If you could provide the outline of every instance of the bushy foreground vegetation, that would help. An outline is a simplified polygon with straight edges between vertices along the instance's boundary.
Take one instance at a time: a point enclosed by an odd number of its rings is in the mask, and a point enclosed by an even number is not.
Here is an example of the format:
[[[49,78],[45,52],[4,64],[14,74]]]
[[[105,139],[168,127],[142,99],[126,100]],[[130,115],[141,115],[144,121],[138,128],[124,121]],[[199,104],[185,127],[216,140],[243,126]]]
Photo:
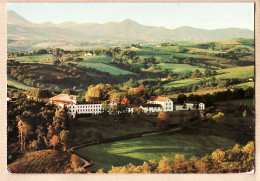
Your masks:
[[[254,159],[255,153],[254,146],[254,142],[249,142],[247,145],[241,148],[239,145],[235,145],[233,149],[227,150],[218,149],[211,154],[199,159],[195,157],[191,157],[190,159],[185,159],[184,155],[178,154],[177,153],[173,159],[167,157],[163,157],[158,163],[156,160],[149,160],[148,162],[144,162],[143,165],[136,166],[130,163],[126,166],[114,167],[107,172],[110,173],[169,173],[235,173],[246,172],[251,171],[254,167]],[[103,170],[99,170],[98,173],[102,173]]]

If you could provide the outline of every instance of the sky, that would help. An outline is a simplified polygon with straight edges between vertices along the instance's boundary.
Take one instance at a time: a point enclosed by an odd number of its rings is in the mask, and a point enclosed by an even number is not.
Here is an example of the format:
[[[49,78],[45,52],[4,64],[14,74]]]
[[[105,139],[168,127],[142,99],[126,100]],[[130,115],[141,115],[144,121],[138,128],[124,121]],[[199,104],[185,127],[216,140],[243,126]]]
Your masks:
[[[243,28],[253,30],[254,28],[254,3],[9,3],[7,7],[8,10],[13,10],[20,15],[29,21],[36,23],[51,22],[57,24],[64,22],[73,21],[77,23],[95,23],[118,22],[128,19],[133,20],[141,24],[149,26],[160,26],[171,29],[177,28],[183,26],[188,26],[205,29],[215,29],[235,27],[238,28]]]

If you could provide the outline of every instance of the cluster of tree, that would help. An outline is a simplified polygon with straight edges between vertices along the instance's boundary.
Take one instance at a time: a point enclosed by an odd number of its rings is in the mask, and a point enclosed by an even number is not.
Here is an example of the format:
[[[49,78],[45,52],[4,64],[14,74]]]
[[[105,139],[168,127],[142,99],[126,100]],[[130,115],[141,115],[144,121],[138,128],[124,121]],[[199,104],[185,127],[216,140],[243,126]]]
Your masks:
[[[199,72],[201,71],[198,69],[196,69],[193,74],[193,72],[186,72],[183,76],[183,78],[198,78],[207,77],[211,77],[217,75],[217,72],[215,70],[211,70],[207,69],[203,72]]]
[[[42,101],[37,101],[29,99],[18,99],[15,101],[8,103],[7,114],[8,140],[8,161],[11,161],[16,158],[17,154],[21,151],[26,150],[40,150],[52,147],[54,148],[65,149],[68,147],[70,138],[70,133],[67,126],[68,122],[68,115],[65,109],[56,110],[56,107],[53,105],[46,105],[46,103]],[[18,143],[20,149],[18,149]]]
[[[97,100],[102,101],[108,100],[111,102],[115,102],[118,104],[138,104],[145,103],[147,100],[149,96],[148,91],[143,85],[139,85],[138,87],[134,88],[131,87],[122,91],[116,86],[112,86],[109,84],[99,84],[95,86],[93,85],[89,86],[88,90],[86,92],[85,97],[86,101],[93,101]]]
[[[181,46],[174,46],[173,49],[174,52],[177,53],[184,53],[188,52],[188,49],[185,48]]]
[[[161,43],[162,48],[163,47],[170,46],[176,46],[176,43],[164,42],[165,43]]]
[[[38,50],[34,50],[30,52],[16,52],[8,53],[8,57],[10,58],[14,58],[17,57],[31,55],[29,56],[34,55],[39,55],[46,54],[49,52],[45,49],[36,49]]]
[[[130,163],[128,165],[124,166],[113,167],[108,173],[165,173],[236,173],[247,172],[251,171],[254,167],[255,159],[255,149],[254,142],[249,142],[248,144],[241,148],[239,144],[235,145],[233,149],[228,150],[218,149],[211,154],[212,155],[207,155],[200,159],[194,156],[189,159],[185,159],[184,155],[177,154],[172,158],[164,157],[158,162],[155,160],[149,160],[148,162],[144,162],[143,165],[136,166]],[[99,173],[105,172],[100,169],[98,172]]]
[[[52,92],[48,89],[33,88],[29,88],[27,92],[27,95],[33,98],[39,99],[44,98],[48,98],[52,97]]]
[[[233,61],[229,62],[240,66],[253,65],[254,63],[254,51],[249,48],[248,48],[244,46],[239,46],[232,48],[227,51],[228,52],[215,54],[215,56],[223,57],[231,60],[235,60]]]
[[[254,88],[250,87],[246,87],[245,89],[241,88],[235,88],[231,91],[232,90],[228,89],[225,91],[214,92],[213,94],[200,95],[196,95],[190,94],[187,98],[187,96],[183,94],[179,94],[177,98],[177,102],[181,104],[182,104],[186,101],[193,101],[202,102],[206,104],[206,106],[211,106],[215,103],[213,102],[240,99],[249,98],[253,98],[255,94],[254,92]]]

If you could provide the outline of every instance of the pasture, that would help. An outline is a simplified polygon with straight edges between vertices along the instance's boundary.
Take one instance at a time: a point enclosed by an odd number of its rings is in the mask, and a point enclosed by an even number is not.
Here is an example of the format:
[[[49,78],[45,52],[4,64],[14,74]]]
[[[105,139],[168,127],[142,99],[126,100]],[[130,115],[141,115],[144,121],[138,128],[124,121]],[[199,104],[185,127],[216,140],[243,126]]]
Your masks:
[[[120,121],[120,120],[112,116],[106,116],[106,118],[105,118],[101,116],[95,116],[80,118],[79,117],[77,121],[71,121],[70,123],[70,127],[72,128],[74,135],[75,133],[75,138],[74,143],[78,143],[86,141],[96,140],[102,138],[111,138],[120,136],[125,135],[139,133],[141,132],[157,130],[156,126],[153,125],[153,122],[156,121],[156,117],[143,115],[143,116],[139,118],[137,116],[137,118],[132,115],[124,121]]]
[[[240,103],[245,104],[250,108],[252,109],[255,108],[255,103],[253,98],[249,98],[247,99],[242,99],[234,100],[230,100],[218,102],[215,104],[222,106],[228,107],[232,107],[236,106],[235,107],[239,106]]]
[[[28,86],[22,83],[17,81],[11,77],[9,75],[7,78],[7,85],[18,88],[18,89],[27,90],[30,88],[33,88],[30,86]]]
[[[237,87],[242,88],[249,87],[247,86],[254,88],[254,82],[244,82],[246,83],[242,83],[233,85],[233,87]]]
[[[96,63],[85,61],[81,62],[79,62],[78,65],[88,68],[92,68],[102,72],[107,72],[111,74],[112,75],[124,75],[128,74],[132,75],[136,74],[126,70],[123,70],[121,69],[113,66],[101,63]]]
[[[144,137],[109,143],[90,146],[77,149],[75,152],[88,159],[92,161],[93,165],[87,168],[92,171],[97,171],[100,167],[107,171],[113,167],[111,166],[121,166],[126,164],[131,163],[135,165],[139,165],[146,161],[154,159],[158,161],[164,156],[172,158],[177,154],[183,154],[188,160],[191,156],[202,157],[213,152],[214,151],[219,148],[228,149],[233,148],[235,142],[221,137],[205,135],[177,134],[171,135],[161,135]]]
[[[49,64],[51,62],[47,61],[53,58],[56,58],[51,54],[44,54],[42,55],[38,55],[26,56],[16,57],[15,60],[19,60],[20,63],[36,63],[47,64],[45,63]]]
[[[126,70],[123,70],[119,68],[109,65],[108,65],[104,63],[109,63],[112,61],[112,57],[104,55],[100,55],[98,56],[80,56],[85,60],[83,62],[79,62],[78,65],[88,68],[92,68],[102,72],[107,72],[111,74],[112,75],[124,75],[128,74],[133,75],[135,74],[131,72]]]
[[[165,87],[180,87],[185,86],[196,83],[200,81],[200,79],[185,79],[183,80],[176,81],[170,82],[169,83],[162,85]]]
[[[202,72],[205,70],[202,68],[198,68],[200,67],[193,66],[186,64],[179,64],[165,63],[161,63],[157,65],[159,66],[163,69],[168,69],[172,71],[174,73],[183,75],[184,74],[187,72],[193,72],[197,69],[201,71]]]
[[[237,67],[225,69],[217,70],[217,73],[220,74],[215,77],[218,79],[231,79],[233,78],[244,79],[252,77],[254,77],[254,66],[252,65],[253,66],[249,66]]]

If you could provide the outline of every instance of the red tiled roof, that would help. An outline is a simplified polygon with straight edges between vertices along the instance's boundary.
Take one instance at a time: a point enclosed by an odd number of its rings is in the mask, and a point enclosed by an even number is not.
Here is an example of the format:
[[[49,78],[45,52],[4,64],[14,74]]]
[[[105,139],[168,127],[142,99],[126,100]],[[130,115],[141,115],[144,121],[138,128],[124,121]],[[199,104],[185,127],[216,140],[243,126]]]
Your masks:
[[[65,94],[60,94],[56,96],[55,96],[49,99],[52,100],[59,100],[66,96],[67,97],[69,95]]]
[[[57,103],[69,104],[73,102],[72,101],[60,100],[55,100],[52,102]]]
[[[157,96],[153,96],[148,100],[153,101],[159,101],[164,102],[169,98],[165,97]]]

